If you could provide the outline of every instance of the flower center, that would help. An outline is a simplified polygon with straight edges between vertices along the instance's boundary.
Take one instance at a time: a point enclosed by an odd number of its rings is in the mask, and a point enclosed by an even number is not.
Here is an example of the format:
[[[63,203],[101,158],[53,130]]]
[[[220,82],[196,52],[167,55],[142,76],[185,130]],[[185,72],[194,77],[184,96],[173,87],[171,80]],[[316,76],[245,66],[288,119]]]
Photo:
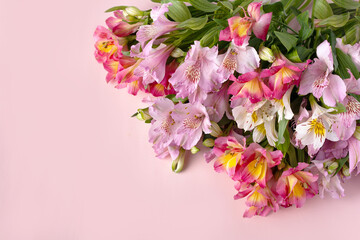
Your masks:
[[[313,119],[310,123],[310,127],[308,131],[308,132],[312,132],[313,131],[317,137],[323,137],[325,136],[325,132],[326,130],[322,122],[320,121],[322,120],[317,119]]]
[[[175,122],[171,116],[169,114],[166,119],[162,122],[161,127],[161,128],[166,134],[170,135],[171,133],[171,126],[175,124]]]
[[[200,69],[200,64],[201,63],[197,62],[193,65],[191,65],[186,68],[185,73],[186,78],[192,83],[197,83],[200,79],[200,74],[201,76]]]
[[[186,128],[191,129],[195,129],[199,128],[201,124],[204,117],[205,116],[200,116],[194,115],[194,116],[186,118],[183,122],[183,126]]]
[[[223,67],[231,72],[236,70],[237,66],[236,56],[238,55],[236,51],[233,49],[231,49],[229,53],[230,54],[227,54],[223,62]]]

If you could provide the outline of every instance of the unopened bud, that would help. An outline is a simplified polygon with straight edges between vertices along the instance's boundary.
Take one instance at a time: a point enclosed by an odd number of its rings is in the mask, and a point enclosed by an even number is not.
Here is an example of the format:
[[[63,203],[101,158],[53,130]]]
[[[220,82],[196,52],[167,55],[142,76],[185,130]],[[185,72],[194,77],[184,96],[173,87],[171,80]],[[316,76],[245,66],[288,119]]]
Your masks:
[[[204,139],[203,144],[204,146],[210,148],[214,146],[214,144],[215,140],[211,138],[209,138],[205,140]]]
[[[144,12],[140,10],[136,7],[132,7],[134,6],[130,7],[127,7],[125,10],[125,11],[129,16],[138,17],[136,18],[141,18],[144,14]]]
[[[149,109],[147,108],[143,109],[138,109],[138,113],[136,117],[140,120],[143,121],[147,121],[152,119],[152,118],[149,113]]]
[[[358,140],[360,141],[360,126],[357,126],[353,136]]]
[[[172,51],[171,56],[174,58],[178,58],[182,57],[186,55],[184,51],[183,52],[180,48],[176,48]]]
[[[209,134],[214,137],[219,137],[223,135],[223,132],[217,123],[212,121],[211,124],[210,130],[213,131]]]
[[[185,157],[185,153],[186,153],[184,149],[180,149],[179,154],[179,155],[172,163],[172,171],[176,173],[178,173],[182,171],[184,165]]]
[[[195,146],[190,149],[192,150],[190,150],[192,154],[195,154],[201,150]]]
[[[344,165],[342,169],[342,172],[344,176],[349,177],[351,175],[350,172],[349,168],[345,165]]]
[[[259,55],[260,59],[265,60],[263,61],[267,61],[271,63],[275,61],[275,57],[271,49],[266,47],[262,45],[261,44],[259,51]]]

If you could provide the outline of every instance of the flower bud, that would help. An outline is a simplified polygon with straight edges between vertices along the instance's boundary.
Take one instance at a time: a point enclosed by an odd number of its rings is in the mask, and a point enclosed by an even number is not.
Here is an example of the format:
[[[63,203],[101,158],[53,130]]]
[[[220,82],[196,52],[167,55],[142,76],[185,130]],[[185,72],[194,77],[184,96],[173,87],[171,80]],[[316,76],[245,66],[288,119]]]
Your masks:
[[[204,146],[210,148],[214,146],[214,144],[215,140],[211,138],[209,138],[205,140],[204,139],[203,144]]]
[[[349,169],[345,164],[342,169],[342,172],[344,176],[349,177],[351,175]]]
[[[185,153],[186,153],[184,149],[181,148],[179,152],[179,154],[177,158],[172,162],[172,171],[176,173],[178,173],[182,171],[184,165],[185,157]]]
[[[271,49],[268,48],[263,46],[264,45],[261,45],[259,51],[259,55],[260,59],[265,60],[263,61],[267,61],[271,63],[275,61],[275,57]]]
[[[195,154],[201,150],[195,146],[190,149],[192,150],[190,150],[192,154]]]
[[[147,121],[152,119],[152,118],[149,113],[149,109],[147,108],[143,109],[138,109],[138,114],[136,116],[139,120],[143,121]]]
[[[178,58],[182,57],[186,55],[184,51],[183,52],[180,48],[176,48],[172,51],[171,56],[174,58]]]
[[[331,175],[334,173],[335,173],[339,166],[338,162],[334,162],[330,164],[327,168],[327,172]]]
[[[125,9],[126,15],[127,13],[130,17],[131,16],[135,17],[140,18],[144,15],[143,11],[140,10],[136,7],[135,7],[131,6],[133,7],[128,7]]]
[[[358,140],[360,141],[360,126],[357,126],[353,136],[354,137]]]
[[[216,122],[211,121],[211,125],[210,130],[213,131],[209,134],[214,137],[219,137],[223,135],[223,132],[219,126]]]

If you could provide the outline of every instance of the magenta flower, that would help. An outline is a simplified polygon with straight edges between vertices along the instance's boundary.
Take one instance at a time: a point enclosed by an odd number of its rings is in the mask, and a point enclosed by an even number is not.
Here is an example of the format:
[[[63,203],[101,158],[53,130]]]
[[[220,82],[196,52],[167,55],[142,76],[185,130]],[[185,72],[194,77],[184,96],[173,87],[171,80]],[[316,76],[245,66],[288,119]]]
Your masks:
[[[306,163],[300,162],[296,168],[291,168],[283,172],[281,176],[278,180],[276,187],[276,191],[281,198],[280,204],[285,207],[290,207],[288,206],[294,205],[298,208],[302,207],[306,200],[306,199],[314,197],[318,192],[318,186],[317,182],[318,176],[314,176],[311,172],[301,171],[309,165]]]
[[[125,37],[137,31],[140,26],[142,25],[142,22],[131,24],[128,23],[129,21],[124,15],[123,11],[119,10],[114,12],[114,17],[109,17],[106,21],[107,26],[111,29],[114,34],[119,37]]]
[[[310,60],[305,63],[294,63],[290,61],[282,54],[278,52],[276,59],[272,65],[270,69],[263,70],[260,76],[264,78],[269,76],[269,88],[273,93],[273,97],[277,99],[281,99],[287,91],[294,85],[299,86],[300,78],[303,72],[309,64]]]
[[[218,72],[222,74],[224,79],[228,79],[236,71],[242,74],[253,71],[253,70],[258,68],[260,63],[260,59],[258,54],[253,47],[245,46],[240,47],[235,45],[231,43],[226,53],[219,55],[219,60],[221,64]]]
[[[276,195],[271,191],[269,187],[262,188],[257,184],[249,187],[244,190],[240,190],[234,197],[235,201],[237,199],[243,198],[247,196],[246,204],[249,208],[245,211],[243,216],[248,218],[252,217],[256,215],[263,216],[267,216],[271,211],[275,212],[279,210],[279,206],[276,200]]]
[[[175,106],[175,110],[172,112],[171,116],[174,120],[179,126],[174,134],[174,141],[177,145],[182,147],[187,150],[189,150],[197,144],[202,136],[202,132],[210,134],[211,132],[210,128],[211,124],[205,107],[198,102],[183,104],[180,102]]]
[[[307,68],[302,76],[299,89],[299,94],[304,95],[311,93],[318,99],[323,98],[325,104],[332,107],[336,106],[336,102],[342,102],[346,96],[346,87],[344,81],[338,76],[331,73],[334,69],[333,64],[333,57],[331,47],[328,41],[326,40],[317,47],[317,54],[318,58],[316,58],[314,63]]]
[[[234,43],[239,46],[247,45],[251,34],[251,29],[256,37],[265,41],[266,39],[272,16],[272,13],[267,13],[260,16],[260,10],[262,3],[260,2],[253,2],[255,3],[250,3],[247,9],[248,17],[245,11],[245,17],[241,17],[237,16],[228,19],[229,27],[224,30],[220,32],[220,41],[224,40],[225,41],[229,41],[234,40]]]
[[[122,52],[122,46],[120,46],[116,36],[109,31],[109,30],[102,26],[98,26],[95,31],[94,33],[95,45],[95,56],[96,60],[100,63],[104,63],[108,61],[109,59],[114,60],[118,60],[122,55],[121,50]]]
[[[155,49],[151,49],[151,51],[147,54],[140,54],[140,56],[143,60],[135,71],[134,73],[139,77],[143,77],[143,85],[147,85],[154,82],[159,83],[164,79],[166,70],[166,64],[169,57],[175,46],[162,44]]]
[[[166,3],[168,4],[163,4],[160,6],[154,7],[151,12],[150,15],[153,21],[154,22],[150,25],[144,25],[139,28],[139,30],[136,35],[136,40],[140,42],[140,43],[143,48],[145,47],[145,43],[150,40],[147,45],[146,49],[150,48],[152,48],[152,46],[155,40],[161,36],[169,32],[176,30],[177,22],[173,22],[167,19],[164,14],[168,11],[168,7],[172,5],[172,3]]]
[[[272,98],[272,93],[268,86],[266,85],[261,77],[260,73],[253,71],[254,72],[249,72],[242,75],[237,79],[233,76],[229,79],[235,82],[229,87],[228,93],[233,95],[231,101],[235,100],[239,98],[248,98],[252,103],[256,103],[261,101],[265,98],[270,99]]]
[[[234,178],[234,179],[239,181],[243,184],[250,184],[256,182],[260,187],[265,188],[267,183],[272,177],[272,173],[271,168],[278,165],[281,161],[283,157],[283,153],[279,150],[273,151],[269,151],[265,149],[256,143],[252,143],[246,149],[242,155],[242,162],[239,166],[238,164]]]
[[[199,102],[203,102],[206,98],[207,93],[212,92],[217,90],[221,87],[221,83],[225,81],[225,80],[217,71],[219,67],[217,63],[217,53],[218,55],[217,47],[209,48],[208,47],[202,48],[199,41],[195,41],[195,43],[190,50],[187,55],[184,63],[182,63],[170,79],[169,81],[173,86],[177,93],[177,97],[182,98],[189,97],[190,103]]]

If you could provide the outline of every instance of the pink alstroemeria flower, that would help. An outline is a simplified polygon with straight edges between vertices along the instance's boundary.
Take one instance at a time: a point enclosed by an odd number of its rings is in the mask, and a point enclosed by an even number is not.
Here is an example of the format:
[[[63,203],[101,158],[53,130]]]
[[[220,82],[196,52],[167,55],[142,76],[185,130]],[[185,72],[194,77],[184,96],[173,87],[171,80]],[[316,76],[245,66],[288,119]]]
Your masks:
[[[106,21],[107,26],[111,29],[114,34],[119,37],[125,37],[137,31],[140,26],[142,25],[142,22],[131,24],[128,23],[129,20],[124,16],[123,10],[119,10],[114,12],[114,17],[109,17]]]
[[[184,98],[189,97],[190,103],[198,102],[202,102],[206,99],[207,93],[215,91],[221,87],[221,83],[225,81],[217,71],[219,67],[217,63],[217,56],[218,52],[217,47],[209,48],[208,47],[202,48],[199,41],[195,41],[185,59],[185,62],[180,65],[169,81],[173,86],[177,93],[177,98]]]
[[[172,3],[163,4],[155,7],[151,10],[150,16],[154,22],[150,25],[144,25],[139,28],[139,30],[136,35],[136,40],[140,42],[141,46],[146,49],[144,50],[146,53],[147,49],[151,48],[155,40],[161,36],[172,31],[176,30],[176,26],[180,23],[177,22],[173,22],[167,19],[164,14],[168,12],[168,7],[172,5]],[[146,42],[148,42],[147,46]]]
[[[253,47],[245,46],[240,47],[235,45],[231,43],[226,53],[219,55],[218,59],[221,64],[218,72],[222,74],[224,79],[228,79],[236,71],[242,74],[253,71],[253,70],[258,68],[260,64],[260,59],[258,54]]]
[[[220,41],[224,40],[225,41],[229,41],[234,40],[234,43],[239,46],[247,45],[250,37],[251,31],[252,30],[255,36],[265,42],[272,16],[272,13],[268,13],[261,15],[260,10],[262,2],[255,2],[248,5],[247,9],[248,17],[244,10],[245,17],[235,16],[229,19],[228,18],[229,27],[224,30],[220,32]]]
[[[336,106],[336,103],[343,101],[346,96],[346,87],[344,82],[339,76],[332,74],[334,69],[333,62],[333,57],[331,47],[328,41],[326,40],[318,46],[316,51],[318,58],[316,58],[314,63],[309,65],[307,69],[304,72],[301,79],[299,90],[299,94],[304,95],[311,93],[318,99],[323,98],[325,104],[332,107]]]
[[[234,136],[222,137],[216,138],[214,147],[211,151],[216,159],[214,166],[214,170],[217,172],[225,172],[232,178],[234,177],[235,173],[236,166],[241,163],[242,155],[246,148],[246,141],[245,137],[238,135]]]
[[[139,77],[143,77],[143,85],[147,85],[154,82],[159,83],[164,79],[166,70],[166,64],[169,57],[175,46],[162,44],[155,49],[151,49],[151,51],[147,54],[139,54],[139,57],[143,59],[139,66],[134,73]]]
[[[225,83],[218,92],[213,92],[208,94],[207,97],[203,103],[206,108],[209,115],[211,121],[218,122],[222,119],[225,113],[227,114],[228,118],[232,119],[230,111],[229,99],[229,95],[227,93],[228,89],[228,85],[229,84]]]
[[[144,87],[142,83],[142,78],[135,75],[134,72],[137,67],[138,67],[142,60],[142,59],[135,60],[134,58],[128,57],[124,57],[120,60],[120,64],[121,64],[123,68],[119,69],[119,71],[116,76],[116,81],[117,83],[116,88],[120,89],[123,88],[128,87],[128,92],[133,95],[136,95],[140,89],[141,90],[144,91]]]
[[[104,63],[110,59],[113,60],[118,60],[122,55],[121,50],[122,52],[122,46],[120,46],[116,36],[103,26],[98,26],[95,31],[94,33],[95,47],[95,56],[96,60],[100,63]],[[110,64],[112,63],[107,63]]]
[[[294,63],[288,60],[284,55],[279,52],[276,57],[276,59],[272,65],[270,69],[263,70],[260,76],[264,78],[269,76],[269,87],[272,92],[275,99],[281,99],[287,91],[294,85],[298,86],[300,82],[301,75],[311,61],[311,59],[304,63]]]
[[[233,76],[230,77],[230,80],[235,81],[230,87],[228,91],[229,94],[233,95],[231,101],[235,100],[239,98],[248,98],[252,103],[256,103],[261,101],[265,98],[270,100],[272,97],[272,93],[268,86],[264,83],[259,72],[252,71],[254,72],[249,72],[242,75],[237,79]]]
[[[272,177],[271,168],[280,164],[283,157],[281,150],[271,151],[267,150],[262,147],[256,143],[252,143],[246,149],[242,155],[242,164],[237,166],[234,178],[234,180],[240,181],[242,184],[246,184],[257,183],[260,187],[265,188],[267,183]]]
[[[243,217],[250,218],[256,215],[263,216],[267,216],[271,211],[276,212],[278,211],[279,207],[278,203],[277,203],[275,194],[271,191],[269,187],[262,188],[257,184],[244,190],[238,189],[239,192],[234,197],[235,200],[243,198],[247,196],[246,204],[249,208],[245,211]],[[241,184],[237,185],[240,186]]]
[[[164,79],[159,83],[154,82],[154,83],[149,84],[146,89],[146,92],[151,94],[156,97],[169,95],[172,94],[176,94],[176,93],[173,87],[168,81],[179,65],[177,61],[175,60],[174,59],[171,63],[166,65]]]
[[[201,137],[203,132],[208,134],[211,133],[211,123],[205,107],[198,102],[184,104],[180,102],[175,106],[175,110],[172,112],[171,116],[174,120],[179,126],[176,131],[174,135],[174,142],[179,146],[187,150],[189,150],[196,145],[199,141]]]
[[[353,136],[348,140],[349,148],[349,172],[351,173],[357,166],[357,174],[359,174],[360,172],[360,140],[357,138]]]
[[[318,176],[314,176],[311,172],[301,171],[309,165],[306,163],[300,162],[296,168],[291,168],[283,172],[281,176],[278,180],[276,187],[276,191],[281,198],[280,204],[285,207],[289,207],[294,204],[298,208],[302,207],[306,200],[306,199],[314,197],[318,192],[318,186],[317,182]]]

